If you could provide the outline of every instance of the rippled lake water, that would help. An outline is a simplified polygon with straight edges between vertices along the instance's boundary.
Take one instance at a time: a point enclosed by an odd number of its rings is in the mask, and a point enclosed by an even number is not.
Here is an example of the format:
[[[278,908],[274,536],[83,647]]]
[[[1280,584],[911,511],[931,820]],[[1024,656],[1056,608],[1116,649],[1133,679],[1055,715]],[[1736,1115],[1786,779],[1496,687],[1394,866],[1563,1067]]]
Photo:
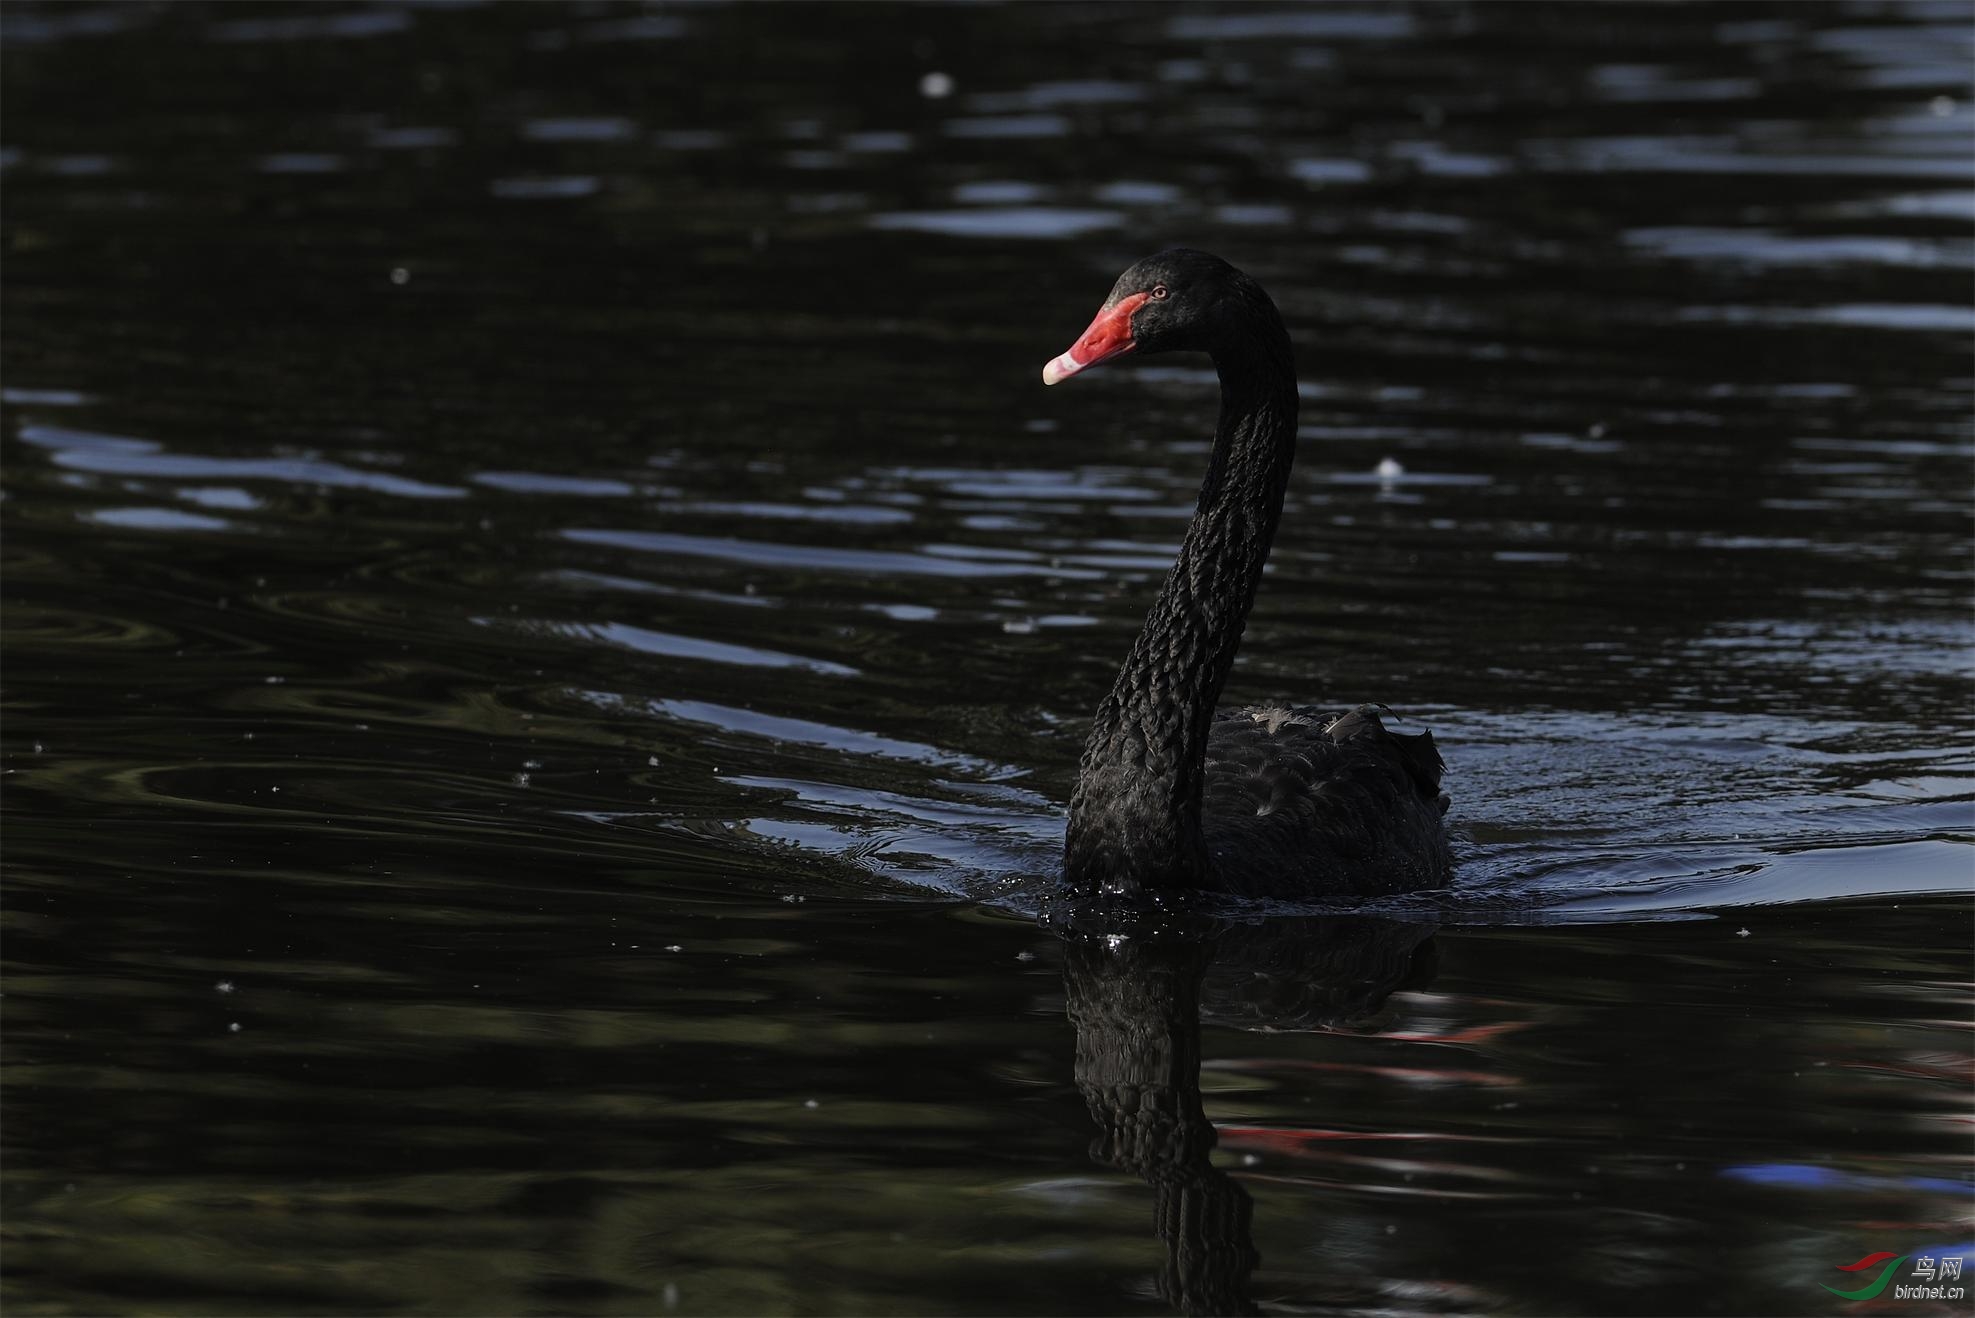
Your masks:
[[[7,6],[4,31],[5,1219],[7,1304],[24,1313],[1842,1312],[1863,1256],[1967,1253],[1970,1224],[1971,567],[1975,119],[1968,6],[490,6]],[[1037,381],[1130,259],[1178,241],[1219,251],[1263,280],[1292,324],[1304,377],[1299,468],[1229,698],[1388,704],[1446,752],[1461,867],[1451,891],[1349,910],[1316,902],[1106,948],[1038,926],[1082,735],[1191,514],[1216,400],[1204,359],[1121,364],[1051,391]]]

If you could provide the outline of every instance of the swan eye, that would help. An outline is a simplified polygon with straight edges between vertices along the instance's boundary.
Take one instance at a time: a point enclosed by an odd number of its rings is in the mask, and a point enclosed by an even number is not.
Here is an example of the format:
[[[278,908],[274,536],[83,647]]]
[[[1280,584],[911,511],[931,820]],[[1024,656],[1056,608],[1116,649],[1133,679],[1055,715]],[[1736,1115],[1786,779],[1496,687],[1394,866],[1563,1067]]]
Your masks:
[[[1150,292],[1150,297],[1155,300],[1165,300],[1169,295],[1169,291],[1165,285],[1155,285]]]

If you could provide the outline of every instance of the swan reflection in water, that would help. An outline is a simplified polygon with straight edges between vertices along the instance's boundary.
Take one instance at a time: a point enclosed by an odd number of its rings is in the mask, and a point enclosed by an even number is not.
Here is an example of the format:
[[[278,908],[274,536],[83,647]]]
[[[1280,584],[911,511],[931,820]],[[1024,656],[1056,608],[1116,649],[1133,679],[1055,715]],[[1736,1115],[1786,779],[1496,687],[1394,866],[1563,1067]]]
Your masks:
[[[1167,1254],[1158,1282],[1162,1299],[1187,1314],[1255,1313],[1247,1281],[1260,1260],[1252,1242],[1252,1200],[1239,1182],[1209,1161],[1217,1133],[1203,1110],[1200,1081],[1201,1022],[1252,1030],[1285,1031],[1368,1028],[1394,991],[1425,987],[1438,970],[1435,925],[1356,917],[1288,918],[1248,924],[1166,918],[1126,930],[1115,918],[1058,914],[1048,920],[1065,941],[1064,971],[1068,1014],[1076,1032],[1075,1079],[1099,1131],[1090,1149],[1094,1160],[1144,1179],[1154,1190],[1154,1222]]]

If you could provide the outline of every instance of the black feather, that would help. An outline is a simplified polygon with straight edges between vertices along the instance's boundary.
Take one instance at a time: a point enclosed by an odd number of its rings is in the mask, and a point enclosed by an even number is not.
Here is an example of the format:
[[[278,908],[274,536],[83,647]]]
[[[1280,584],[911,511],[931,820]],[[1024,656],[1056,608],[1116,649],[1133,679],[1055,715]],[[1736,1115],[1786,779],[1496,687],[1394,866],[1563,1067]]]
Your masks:
[[[1428,887],[1442,879],[1452,864],[1440,819],[1446,804],[1439,787],[1443,765],[1430,734],[1399,735],[1386,730],[1374,706],[1362,706],[1338,716],[1310,708],[1257,707],[1219,713],[1207,741],[1201,825],[1222,889],[1255,895],[1368,894]]]
[[[1200,349],[1211,353],[1221,381],[1221,418],[1197,506],[1178,556],[1089,734],[1071,808],[1065,855],[1065,883],[1074,891],[1117,893],[1211,890],[1288,895],[1355,894],[1413,889],[1445,882],[1452,864],[1442,824],[1441,761],[1429,735],[1393,735],[1369,705],[1333,717],[1295,708],[1216,713],[1278,524],[1296,444],[1297,389],[1291,341],[1274,305],[1255,281],[1214,256],[1177,249],[1143,260],[1121,276],[1107,306],[1151,289],[1130,320],[1139,352]]]

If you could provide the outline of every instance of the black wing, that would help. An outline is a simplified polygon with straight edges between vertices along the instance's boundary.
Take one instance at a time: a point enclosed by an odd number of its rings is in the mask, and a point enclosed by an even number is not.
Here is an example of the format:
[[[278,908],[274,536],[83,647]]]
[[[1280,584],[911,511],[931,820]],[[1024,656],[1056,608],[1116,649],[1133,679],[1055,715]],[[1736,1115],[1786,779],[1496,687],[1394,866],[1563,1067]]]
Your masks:
[[[1429,733],[1399,735],[1385,729],[1376,706],[1362,706],[1340,715],[1315,710],[1260,707],[1222,712],[1209,732],[1202,826],[1225,885],[1232,890],[1284,895],[1391,892],[1433,886],[1446,880],[1452,865],[1441,820],[1448,802],[1439,790],[1443,764]]]

